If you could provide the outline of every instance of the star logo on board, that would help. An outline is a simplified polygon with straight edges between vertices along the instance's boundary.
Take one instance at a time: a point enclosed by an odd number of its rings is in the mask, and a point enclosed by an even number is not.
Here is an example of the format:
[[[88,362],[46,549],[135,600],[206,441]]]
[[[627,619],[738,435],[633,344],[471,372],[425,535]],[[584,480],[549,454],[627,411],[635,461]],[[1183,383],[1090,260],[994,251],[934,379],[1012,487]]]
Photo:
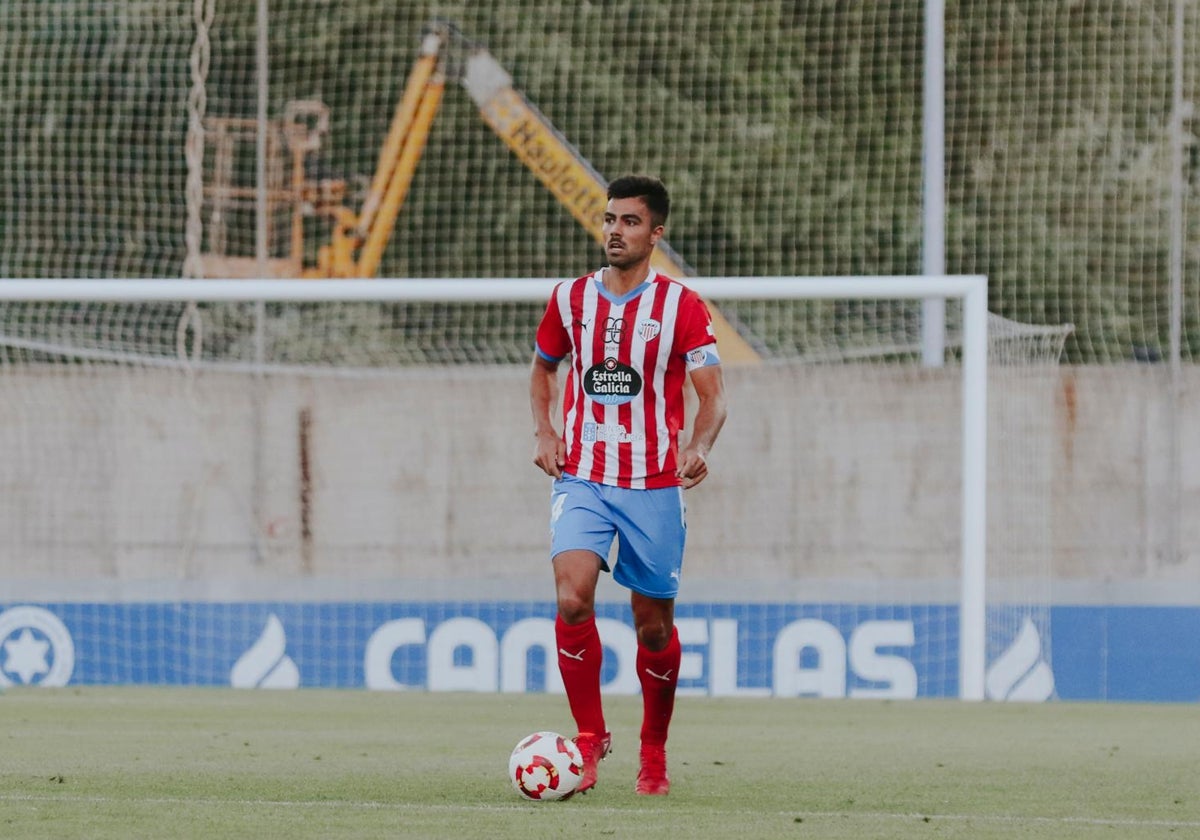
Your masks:
[[[73,672],[75,655],[72,637],[62,621],[50,611],[39,607],[19,606],[0,612],[0,687],[19,685],[63,686],[69,682]]]
[[[4,642],[3,647],[5,655],[3,669],[6,673],[15,674],[23,684],[31,684],[36,676],[48,673],[50,668],[47,658],[51,647],[49,642],[36,638],[31,630],[27,627],[21,630],[19,636]]]

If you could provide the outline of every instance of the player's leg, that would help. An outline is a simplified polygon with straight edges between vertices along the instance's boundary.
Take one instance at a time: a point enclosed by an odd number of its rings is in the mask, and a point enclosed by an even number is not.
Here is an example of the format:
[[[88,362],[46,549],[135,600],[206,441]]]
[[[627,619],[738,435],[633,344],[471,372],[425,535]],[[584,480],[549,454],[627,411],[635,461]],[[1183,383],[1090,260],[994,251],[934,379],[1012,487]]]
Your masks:
[[[681,648],[674,624],[674,600],[649,598],[634,592],[631,600],[638,641],[636,664],[643,695],[643,718],[641,730],[640,767],[636,788],[637,793],[647,795],[664,795],[670,790],[666,764],[666,744],[675,703],[681,659]]]
[[[558,607],[556,626],[557,659],[571,709],[580,732],[598,734],[606,732],[601,702],[600,683],[603,649],[595,621],[594,600],[601,562],[596,554],[587,550],[569,550],[559,553],[553,560]]]
[[[576,740],[584,759],[583,779],[577,790],[583,792],[596,785],[598,763],[608,752],[611,740],[604,718],[600,688],[603,650],[595,619],[595,594],[600,572],[608,568],[605,560],[615,532],[593,485],[565,476],[556,482],[552,497],[552,552],[557,604],[557,614],[555,628],[558,664],[571,711],[578,728]]]
[[[640,794],[665,795],[669,790],[665,747],[674,707],[681,660],[681,649],[674,623],[674,607],[680,579],[686,531],[682,493],[677,487],[660,490],[627,491],[628,498],[622,500],[621,515],[617,520],[620,548],[613,577],[631,590],[631,603],[638,642],[636,665],[643,696],[643,722],[641,732],[641,763],[636,790]]]
[[[558,610],[555,626],[558,664],[571,711],[579,730],[575,740],[583,758],[583,777],[577,789],[581,793],[595,786],[598,773],[598,763],[608,754],[612,738],[606,727],[600,689],[603,648],[595,620],[594,603],[595,591],[601,566],[601,558],[590,550],[563,551],[554,557],[554,565]]]

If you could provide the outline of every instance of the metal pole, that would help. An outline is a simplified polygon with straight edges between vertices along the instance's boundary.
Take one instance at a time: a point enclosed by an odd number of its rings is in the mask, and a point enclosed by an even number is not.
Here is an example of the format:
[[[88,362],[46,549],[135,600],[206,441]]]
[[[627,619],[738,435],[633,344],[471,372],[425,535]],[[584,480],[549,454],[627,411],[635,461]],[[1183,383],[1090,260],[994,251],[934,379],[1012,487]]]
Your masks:
[[[460,302],[515,301],[542,302],[552,291],[559,278],[400,278],[331,280],[241,279],[188,280],[175,278],[139,279],[66,279],[42,277],[5,279],[0,286],[0,299],[8,301],[248,301],[456,301]],[[926,277],[907,275],[809,277],[743,276],[686,278],[688,286],[709,299],[751,300],[785,297],[827,300],[856,299],[908,299],[962,297],[985,285],[987,278],[981,275]]]
[[[960,700],[983,700],[985,695],[986,661],[986,626],[987,448],[987,373],[987,283],[980,279],[963,298],[963,357],[962,518],[961,527],[962,553],[960,617]]]
[[[255,250],[260,276],[266,277],[266,261],[268,257],[268,208],[267,157],[269,124],[268,119],[269,68],[268,39],[268,0],[258,0],[256,26],[257,41],[256,49],[257,113],[256,149],[256,241]]]
[[[268,265],[269,253],[268,230],[270,208],[268,190],[269,90],[269,17],[268,0],[257,0],[256,35],[257,126],[256,139],[256,232],[255,251],[259,277],[264,279],[270,276]],[[265,559],[265,548],[263,544],[265,452],[265,413],[263,402],[265,379],[260,372],[254,379],[252,389],[253,463],[251,511],[257,561],[261,564]],[[256,370],[261,371],[265,360],[265,328],[266,316],[265,303],[261,300],[254,303],[255,328],[254,349]]]
[[[925,10],[924,84],[923,97],[923,275],[939,276],[945,274],[944,115],[945,86],[944,71],[944,0],[927,0]],[[945,329],[945,299],[928,297],[922,303],[922,357],[926,367],[941,367],[944,363]]]
[[[1168,506],[1166,560],[1170,563],[1178,562],[1181,556],[1182,463],[1180,438],[1182,327],[1184,252],[1184,197],[1185,193],[1184,158],[1184,120],[1190,116],[1191,104],[1183,99],[1184,67],[1184,0],[1175,0],[1173,28],[1173,96],[1170,139],[1171,155],[1169,291],[1169,388],[1168,417],[1170,488],[1170,498]]]

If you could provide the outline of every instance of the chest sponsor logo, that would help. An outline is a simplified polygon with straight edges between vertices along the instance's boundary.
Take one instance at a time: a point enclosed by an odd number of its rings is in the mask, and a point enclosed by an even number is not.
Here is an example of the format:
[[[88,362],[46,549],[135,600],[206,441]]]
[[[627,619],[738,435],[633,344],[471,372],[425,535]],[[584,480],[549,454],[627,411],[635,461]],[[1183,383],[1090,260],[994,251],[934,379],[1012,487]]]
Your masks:
[[[642,390],[642,379],[639,373],[631,367],[610,357],[588,369],[583,375],[583,390],[590,398],[604,405],[620,405],[632,401]]]

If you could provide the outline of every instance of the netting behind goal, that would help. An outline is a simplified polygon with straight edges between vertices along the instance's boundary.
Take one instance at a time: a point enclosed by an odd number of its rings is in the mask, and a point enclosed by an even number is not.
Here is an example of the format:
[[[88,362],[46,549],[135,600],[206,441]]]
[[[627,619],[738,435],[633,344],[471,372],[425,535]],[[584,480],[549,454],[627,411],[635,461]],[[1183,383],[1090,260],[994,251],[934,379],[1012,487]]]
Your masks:
[[[290,196],[295,146],[284,131],[290,117],[308,113],[304,173],[314,185],[339,183],[345,207],[359,211],[427,26],[448,19],[492,53],[524,94],[605,178],[633,170],[662,174],[676,199],[668,237],[701,275],[912,274],[922,272],[923,72],[937,57],[926,55],[925,0],[881,0],[871,3],[669,0],[649,4],[527,0],[500,3],[271,0],[261,28],[257,3],[246,0],[8,0],[0,6],[3,140],[0,155],[0,277],[175,277],[195,252],[254,258],[259,187],[273,208],[266,256],[283,257],[291,251],[291,208],[305,212],[305,261],[329,238],[318,190]],[[1200,346],[1196,190],[1188,119],[1200,75],[1200,12],[1191,4],[1139,3],[1010,3],[945,4],[946,270],[989,276],[992,311],[1023,322],[1077,324],[1068,349],[1072,361],[1095,363],[1164,359],[1171,353],[1171,275],[1185,277],[1181,357],[1190,361]],[[379,276],[553,276],[574,273],[590,238],[485,123],[475,102],[452,76]],[[256,159],[260,119],[268,165],[260,185]]]
[[[551,284],[493,280],[444,284],[445,301],[424,294],[440,284],[386,280],[337,286],[395,300],[181,300],[171,290],[249,288],[219,283],[82,284],[92,290],[119,288],[132,299],[8,300],[0,304],[0,450],[6,463],[0,509],[0,575],[7,583],[0,621],[8,639],[49,644],[41,656],[30,646],[7,647],[0,674],[6,682],[155,682],[252,686],[318,685],[491,690],[558,690],[552,657],[553,593],[547,559],[549,484],[531,464],[527,387],[531,337]],[[683,690],[718,694],[958,696],[963,592],[964,374],[958,337],[962,306],[950,302],[950,339],[940,368],[921,364],[919,299],[799,298],[780,280],[780,297],[713,299],[714,305],[761,354],[758,363],[727,366],[731,417],[713,455],[711,479],[689,494],[689,544],[678,614],[685,650]],[[1055,369],[1065,333],[993,320],[990,347],[987,653],[987,696],[1032,698],[1053,688],[1048,627],[1048,444],[1055,411]],[[635,691],[627,594],[606,579],[601,591],[608,689]],[[301,296],[337,284],[289,284]],[[493,300],[463,303],[475,288]]]

